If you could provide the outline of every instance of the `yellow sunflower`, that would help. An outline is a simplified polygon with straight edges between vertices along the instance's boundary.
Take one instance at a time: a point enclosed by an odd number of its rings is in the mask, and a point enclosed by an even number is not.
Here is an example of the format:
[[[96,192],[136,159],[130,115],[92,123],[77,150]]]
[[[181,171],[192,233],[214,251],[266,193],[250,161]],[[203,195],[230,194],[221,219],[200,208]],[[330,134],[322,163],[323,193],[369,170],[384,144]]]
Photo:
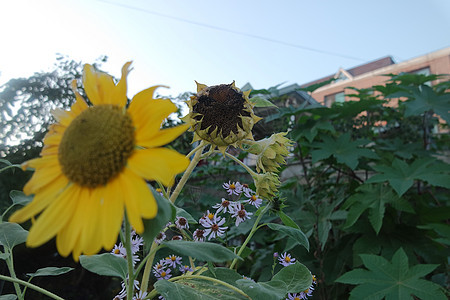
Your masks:
[[[40,214],[30,229],[27,241],[27,246],[36,247],[56,236],[57,249],[61,255],[66,256],[72,252],[75,261],[82,254],[92,255],[98,252],[102,247],[108,250],[112,248],[118,237],[125,211],[131,224],[138,233],[143,233],[144,227],[142,219],[154,218],[157,213],[157,204],[145,180],[156,180],[167,186],[172,185],[177,174],[185,170],[189,163],[187,158],[175,151],[162,147],[186,131],[189,126],[184,124],[173,128],[161,129],[161,125],[164,119],[177,110],[176,106],[168,99],[153,99],[153,94],[158,85],[139,92],[127,107],[127,76],[130,70],[131,61],[123,66],[121,80],[116,84],[110,75],[98,71],[91,65],[84,65],[83,84],[90,106],[76,89],[76,82],[72,83],[76,97],[76,101],[69,111],[56,111],[55,116],[58,122],[52,125],[44,140],[44,146],[40,157],[26,162],[23,168],[34,168],[35,172],[24,188],[25,195],[34,194],[34,199],[30,204],[14,213],[10,218],[11,222],[23,222]]]

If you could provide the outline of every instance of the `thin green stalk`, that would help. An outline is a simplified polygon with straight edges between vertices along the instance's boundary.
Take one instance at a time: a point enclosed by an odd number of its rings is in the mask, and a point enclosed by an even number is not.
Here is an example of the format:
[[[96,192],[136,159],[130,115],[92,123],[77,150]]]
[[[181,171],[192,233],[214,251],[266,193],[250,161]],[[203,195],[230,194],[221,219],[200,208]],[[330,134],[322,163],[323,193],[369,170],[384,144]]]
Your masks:
[[[240,256],[244,250],[244,249],[249,242],[256,231],[259,227],[258,225],[263,215],[267,212],[270,207],[270,204],[268,204],[261,212],[258,216],[249,234],[244,242],[241,246],[237,254],[237,256]],[[237,262],[238,258],[235,258],[230,266],[230,269],[233,269]]]
[[[240,165],[253,177],[257,175],[257,173],[256,173],[250,168],[237,158],[234,156],[226,152],[225,151],[225,155],[233,160]]]
[[[183,175],[172,194],[169,200],[173,203],[174,203],[179,195],[179,194],[186,183],[192,172],[197,165],[201,158],[202,151],[205,145],[204,141],[202,141],[199,146],[194,149],[195,150],[196,150],[195,154],[189,165],[185,171]]]
[[[146,291],[147,291],[151,270],[156,252],[160,249],[159,245],[153,242],[149,253],[146,258],[147,260],[145,264],[145,266],[141,282],[141,290]],[[141,263],[140,268],[142,265]]]
[[[9,276],[0,275],[0,280],[3,280],[15,283],[16,284],[20,284],[27,287],[37,291],[42,294],[47,296],[53,299],[60,300],[64,300],[64,299],[40,287],[28,282],[21,280],[17,278],[7,277]]]
[[[12,250],[4,246],[6,254],[7,253],[9,253],[9,257],[6,260],[7,266],[9,270],[12,279],[17,279],[14,268],[13,255]],[[23,300],[23,295],[19,285],[17,282],[13,282],[13,283],[18,299]]]
[[[126,212],[125,214],[125,237],[123,242],[126,249],[128,268],[128,272],[129,278],[128,276],[127,295],[127,299],[132,299],[133,292],[134,286],[134,271],[132,259],[131,238],[131,228]]]

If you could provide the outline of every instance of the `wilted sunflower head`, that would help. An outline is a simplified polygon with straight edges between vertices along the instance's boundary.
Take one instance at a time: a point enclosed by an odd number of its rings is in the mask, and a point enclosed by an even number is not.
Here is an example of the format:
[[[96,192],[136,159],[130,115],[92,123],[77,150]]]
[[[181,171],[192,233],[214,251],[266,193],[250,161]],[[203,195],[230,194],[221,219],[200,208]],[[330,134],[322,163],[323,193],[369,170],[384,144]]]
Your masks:
[[[272,201],[274,196],[275,196],[276,192],[278,192],[278,186],[280,185],[280,181],[278,175],[275,173],[271,172],[267,172],[265,173],[255,173],[252,175],[255,185],[256,189],[256,193],[262,197],[270,201]]]
[[[257,162],[256,167],[258,172],[277,172],[281,164],[285,164],[286,162],[284,158],[289,154],[288,148],[293,145],[293,141],[292,141],[285,137],[288,132],[282,132],[280,133],[273,134],[268,138],[256,141],[246,141],[251,146],[246,149],[249,153],[251,153],[257,156]]]
[[[191,125],[190,130],[195,132],[194,137],[194,141],[199,140],[205,140],[218,147],[221,151],[225,151],[226,147],[230,145],[237,146],[237,142],[246,139],[253,139],[252,132],[253,125],[261,119],[254,114],[253,107],[248,98],[250,91],[243,92],[235,86],[234,80],[231,84],[223,84],[209,87],[203,84],[197,83],[197,93],[187,101],[189,108],[189,114],[182,119]]]

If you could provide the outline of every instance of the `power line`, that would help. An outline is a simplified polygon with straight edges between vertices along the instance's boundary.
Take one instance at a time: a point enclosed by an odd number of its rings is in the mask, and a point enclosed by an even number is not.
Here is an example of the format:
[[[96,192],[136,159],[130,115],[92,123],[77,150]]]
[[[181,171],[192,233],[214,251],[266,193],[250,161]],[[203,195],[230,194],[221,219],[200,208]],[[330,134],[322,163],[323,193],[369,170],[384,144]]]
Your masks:
[[[175,20],[181,22],[187,23],[211,29],[219,31],[231,33],[252,38],[266,41],[279,44],[313,52],[344,58],[359,61],[366,62],[367,60],[361,58],[338,53],[313,48],[279,40],[243,32],[229,29],[212,25],[194,21],[178,17],[172,16],[154,11],[144,9],[131,6],[124,4],[112,2],[101,0],[97,0],[97,1],[134,10],[141,12]]]

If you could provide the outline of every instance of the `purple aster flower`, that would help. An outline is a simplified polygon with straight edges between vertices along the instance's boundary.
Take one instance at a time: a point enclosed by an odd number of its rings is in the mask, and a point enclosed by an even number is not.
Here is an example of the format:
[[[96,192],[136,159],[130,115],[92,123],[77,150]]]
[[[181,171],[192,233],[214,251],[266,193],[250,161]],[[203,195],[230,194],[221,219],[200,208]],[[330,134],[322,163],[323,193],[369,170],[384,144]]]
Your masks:
[[[225,219],[220,217],[214,216],[213,220],[209,220],[203,225],[206,229],[205,232],[205,236],[209,235],[208,240],[221,236],[225,233],[225,230],[229,227],[222,227],[226,220]]]
[[[188,229],[189,227],[189,225],[187,219],[183,217],[179,216],[177,216],[176,219],[175,224],[177,228],[181,230],[182,229]]]
[[[294,263],[296,259],[291,257],[291,255],[285,252],[285,253],[282,254],[281,257],[278,258],[281,265],[286,266],[288,266]]]
[[[169,255],[171,256],[166,257],[165,262],[167,266],[171,267],[176,268],[177,264],[180,265],[182,264],[182,258],[178,256],[173,255]]]
[[[235,217],[236,219],[235,225],[237,226],[242,222],[243,222],[248,219],[250,219],[250,216],[254,213],[250,213],[245,210],[243,206],[244,205],[239,205],[241,206],[240,209],[234,211],[234,212],[232,215],[232,217]]]
[[[220,203],[215,204],[212,208],[213,208],[217,209],[216,214],[217,214],[222,211],[225,213],[228,211],[228,212],[232,212],[229,210],[231,210],[234,202],[227,200],[224,198],[222,198]]]
[[[224,183],[222,187],[226,190],[229,195],[235,194],[236,195],[240,195],[242,192],[243,185],[238,182],[234,182],[232,183],[229,181],[228,183]]]
[[[168,270],[162,269],[164,270],[160,270],[162,271],[154,275],[157,277],[157,280],[160,280],[165,279],[166,280],[172,277],[173,276],[169,273],[171,273],[171,269],[166,269]]]
[[[184,266],[180,266],[179,269],[184,275],[187,272],[192,272],[193,270],[192,268],[187,265],[182,265]]]
[[[193,237],[194,241],[202,242],[205,241],[206,236],[205,234],[205,230],[200,229],[196,229],[193,234]]]

